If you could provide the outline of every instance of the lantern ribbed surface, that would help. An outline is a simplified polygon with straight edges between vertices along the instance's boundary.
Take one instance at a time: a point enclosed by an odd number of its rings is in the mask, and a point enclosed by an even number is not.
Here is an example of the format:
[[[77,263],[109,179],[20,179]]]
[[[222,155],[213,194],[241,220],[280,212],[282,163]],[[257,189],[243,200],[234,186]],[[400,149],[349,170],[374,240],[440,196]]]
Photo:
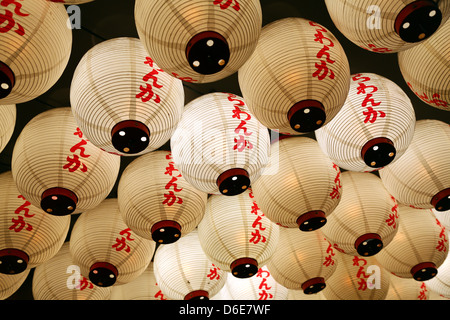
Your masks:
[[[200,243],[197,230],[194,230],[175,243],[167,244],[163,244],[158,247],[155,254],[153,268],[158,285],[161,289],[162,293],[168,298],[174,300],[205,300],[210,299],[216,295],[225,285],[228,273],[214,265],[207,257],[203,251]]]
[[[287,300],[326,300],[323,294],[323,292],[319,292],[319,293],[313,295],[304,293],[303,290],[295,290],[291,289],[288,291],[288,295]]]
[[[119,285],[127,283],[135,279],[144,272],[150,262],[155,250],[155,242],[138,236],[127,226],[120,215],[117,198],[108,198],[95,208],[82,213],[77,220],[73,228],[70,239],[70,250],[75,264],[79,266],[83,276],[87,278],[96,285],[102,287],[108,287],[112,285]]]
[[[136,38],[121,37],[105,41],[91,48],[80,61],[74,73],[70,91],[70,99],[74,116],[81,129],[93,144],[106,151],[126,156],[134,156],[149,152],[159,148],[169,140],[175,129],[181,117],[184,107],[184,91],[182,81],[173,77],[160,69],[158,65],[148,55],[141,42]]]
[[[198,227],[198,234],[201,245],[205,253],[213,263],[223,270],[231,272],[233,276],[240,278],[246,278],[254,276],[260,267],[264,266],[275,252],[279,238],[279,226],[268,219],[257,205],[251,190],[247,190],[243,193],[233,197],[229,197],[221,195],[211,195],[208,199],[204,216]]]
[[[68,62],[72,47],[72,30],[67,27],[68,13],[62,4],[49,2],[45,0],[24,0],[19,2],[15,1],[3,1],[0,5],[0,13],[2,17],[2,22],[9,22],[2,26],[0,37],[0,43],[2,43],[2,49],[0,53],[0,104],[15,104],[27,102],[41,95],[51,88],[61,76]]]
[[[193,0],[181,2],[174,0],[158,0],[154,1],[138,0],[135,5],[135,20],[138,33],[143,44],[149,53],[163,70],[184,81],[195,83],[206,83],[220,80],[233,74],[241,67],[254,51],[261,31],[262,23],[262,14],[260,2],[256,0],[223,1],[219,0]]]
[[[280,225],[292,228],[299,228],[303,231],[307,231],[320,228],[326,223],[327,216],[331,214],[341,200],[342,185],[340,181],[340,168],[336,165],[324,154],[316,141],[308,137],[291,136],[273,142],[271,146],[269,164],[261,176],[252,185],[253,193],[258,204],[268,219]]]
[[[260,177],[262,170],[269,161],[270,145],[270,136],[267,129],[250,113],[243,98],[230,93],[221,93],[217,92],[201,96],[187,104],[181,120],[171,140],[171,148],[174,161],[180,172],[189,183],[199,190],[213,194],[224,194],[232,196],[243,192]]]
[[[159,150],[141,156],[131,162],[125,169],[121,176],[118,187],[118,201],[121,214],[126,224],[137,234],[142,237],[153,240],[159,243],[166,243],[175,242],[181,237],[195,229],[203,217],[208,194],[197,190],[187,182],[174,165],[171,152]]]
[[[324,0],[332,21],[343,35],[355,44],[367,50],[378,53],[393,53],[411,48],[431,36],[443,25],[450,15],[450,1],[431,1],[397,0],[392,1],[376,0],[357,0],[350,3],[345,0]]]
[[[447,230],[450,230],[450,210],[444,211],[439,211],[433,208],[432,211],[436,217]]]
[[[247,62],[240,68],[238,73],[240,89],[250,110],[262,124],[268,128],[295,135],[311,132],[332,120],[345,102],[349,88],[350,78],[349,64],[345,52],[335,36],[328,30],[320,24],[301,18],[285,18],[268,24],[263,28],[257,48]]]
[[[327,279],[331,276],[337,267],[337,263],[334,257],[335,253],[331,245],[324,237],[320,230],[308,232],[302,232],[293,228],[280,228],[280,235],[277,247],[274,254],[267,263],[267,267],[276,281],[288,289],[301,290],[306,294],[314,295],[322,291],[326,286]]]
[[[125,284],[113,286],[111,292],[110,300],[169,300],[162,292],[160,287],[158,286],[154,272],[153,265],[151,261],[147,268],[140,276],[133,280]]]
[[[111,293],[111,287],[105,288],[96,286],[86,278],[80,274],[79,266],[74,263],[70,251],[70,243],[66,241],[56,255],[46,262],[38,266],[34,271],[32,282],[32,292],[34,300],[108,300]]]
[[[351,255],[371,256],[376,254],[390,243],[398,231],[401,220],[398,210],[398,205],[395,199],[388,193],[379,177],[372,173],[345,171],[341,176],[342,185],[344,186],[343,196],[339,204],[335,209],[328,222],[321,230],[328,241],[337,249],[344,253]]]
[[[62,215],[78,213],[96,206],[107,197],[114,186],[119,173],[121,157],[104,152],[91,143],[76,124],[75,120],[69,107],[51,109],[40,113],[25,125],[18,137],[13,150],[11,168],[12,173],[18,189],[26,199],[36,206],[51,214]]]
[[[288,295],[288,289],[276,281],[266,266],[260,268],[255,276],[250,278],[242,279],[230,276],[227,279],[226,283],[217,296],[219,296],[217,300],[256,300],[260,301],[271,300],[286,300]]]
[[[450,21],[447,21],[443,27],[430,38],[416,46],[412,48],[398,53],[398,63],[404,80],[417,97],[430,106],[443,110],[450,111],[450,95],[449,91],[450,83],[450,43],[448,39],[450,35]]]
[[[450,256],[447,256],[443,263],[438,267],[438,273],[435,277],[428,281],[426,281],[427,286],[431,291],[444,297],[450,300]],[[449,236],[448,230],[446,235]]]
[[[14,131],[16,122],[16,118],[17,112],[15,103],[11,105],[1,105],[0,108],[0,153],[4,149],[10,140]]]
[[[390,285],[390,275],[377,261],[374,257],[364,257],[345,254],[336,251],[337,267],[335,271],[327,281],[327,286],[322,292],[326,300],[384,300],[387,295]]]
[[[63,244],[69,230],[70,224],[70,216],[60,217],[50,215],[33,205],[23,197],[17,189],[11,173],[12,172],[8,171],[0,174],[0,273],[16,274],[35,267],[47,261],[55,255]]]
[[[17,292],[24,283],[28,276],[31,270],[32,269],[28,269],[23,272],[19,274],[14,275],[4,274],[0,274],[0,300],[5,300],[12,296],[13,294]]]
[[[437,275],[439,266],[443,264],[448,254],[449,249],[448,240],[448,233],[429,209],[419,209],[413,208],[403,205],[399,205],[399,213],[401,220],[397,234],[388,246],[383,249],[376,257],[378,261],[385,269],[399,277],[406,278],[413,278],[417,281],[426,281],[432,279]]]
[[[315,131],[317,140],[324,153],[328,155],[332,161],[344,169],[354,171],[373,171],[391,164],[401,157],[409,145],[413,137],[416,118],[414,109],[409,98],[403,90],[392,81],[382,76],[372,73],[360,73],[352,75],[349,93],[344,105],[335,118],[325,126]]]
[[[439,120],[424,119],[416,122],[414,137],[409,147],[401,158],[394,163],[379,171],[380,177],[387,190],[401,203],[420,208],[434,208],[440,211],[445,211],[450,209],[450,202],[448,197],[450,194],[450,165],[447,159],[450,148],[450,125]]]
[[[418,282],[413,279],[405,278],[401,278],[391,274],[389,274],[390,278],[390,284],[388,292],[385,300],[430,300],[430,291],[428,287],[428,282]]]

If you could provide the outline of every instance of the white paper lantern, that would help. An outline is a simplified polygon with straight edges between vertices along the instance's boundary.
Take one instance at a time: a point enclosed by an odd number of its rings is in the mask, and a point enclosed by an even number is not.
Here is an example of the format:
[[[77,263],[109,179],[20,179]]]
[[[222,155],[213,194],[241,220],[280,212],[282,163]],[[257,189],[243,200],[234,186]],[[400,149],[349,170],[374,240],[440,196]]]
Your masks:
[[[16,293],[23,284],[27,278],[31,270],[32,269],[28,269],[23,272],[15,275],[4,274],[0,274],[0,300],[5,300],[12,296],[15,292]]]
[[[389,274],[390,278],[390,284],[388,292],[385,300],[430,300],[430,291],[427,285],[427,282],[419,282],[409,278],[401,278],[391,274]]]
[[[29,101],[41,95],[51,88],[61,76],[68,62],[72,47],[72,30],[67,27],[68,14],[64,6],[58,3],[54,3],[44,0],[24,0],[20,1],[1,1],[0,6],[0,12],[2,24],[0,28],[0,42],[2,46],[0,53],[0,104],[16,104]]]
[[[69,242],[65,242],[57,254],[51,259],[40,265],[34,271],[32,282],[32,292],[34,300],[108,300],[111,293],[111,287],[104,288],[96,286],[86,278],[81,275],[79,266],[74,263],[70,251],[70,246]]]
[[[243,192],[255,181],[260,177],[262,169],[268,163],[270,148],[270,137],[267,129],[249,112],[244,100],[240,97],[230,93],[210,93],[195,99],[186,105],[182,118],[171,140],[171,148],[175,164],[188,182],[199,190],[213,194],[237,195]]]
[[[345,52],[335,36],[328,30],[318,23],[301,18],[285,18],[271,23],[263,28],[256,50],[249,59],[239,70],[239,84],[244,98],[250,110],[261,123],[271,129],[286,133],[298,135],[316,130],[333,119],[345,102],[349,88],[350,78],[349,64]]]
[[[450,94],[448,89],[450,85],[450,43],[448,39],[450,35],[450,21],[447,21],[434,35],[422,43],[412,48],[398,53],[398,63],[404,80],[417,97],[430,106],[443,110],[450,110]]]
[[[364,0],[350,3],[344,0],[325,0],[328,11],[335,25],[350,41],[367,50],[379,53],[389,53],[401,51],[412,47],[434,34],[439,27],[443,25],[450,15],[450,2],[446,0],[441,1],[417,0],[395,0],[391,1],[377,0]]]
[[[433,208],[432,211],[435,216],[447,230],[450,230],[450,210],[443,211],[439,211]]]
[[[148,52],[161,68],[176,77],[188,82],[203,83],[220,80],[236,72],[254,51],[261,31],[262,23],[262,14],[260,2],[256,0],[223,1],[219,0],[193,0],[181,2],[174,0],[137,0],[135,7],[135,17],[137,30],[140,38]]]
[[[12,173],[18,189],[28,201],[47,212],[58,216],[78,213],[96,206],[107,197],[114,186],[120,167],[120,157],[105,152],[94,146],[85,136],[77,125],[69,107],[50,109],[39,114],[26,124],[17,139],[13,150],[11,168]]]
[[[438,267],[438,274],[433,278],[426,282],[427,286],[431,291],[448,299],[450,299],[450,256],[447,256],[443,263]],[[447,240],[449,235],[447,230]]]
[[[105,151],[126,156],[143,154],[159,148],[169,140],[175,129],[181,117],[184,107],[184,91],[182,81],[175,78],[161,70],[147,53],[139,39],[135,38],[122,37],[105,41],[91,48],[80,61],[74,73],[71,86],[70,97],[73,113],[76,120],[81,129],[92,143]]]
[[[326,286],[327,279],[331,276],[337,267],[337,263],[334,257],[335,253],[331,245],[324,237],[320,230],[309,232],[302,232],[293,228],[280,228],[280,238],[275,252],[267,263],[267,267],[276,281],[288,289],[302,290],[306,294],[316,294],[322,291]]]
[[[346,171],[341,176],[342,184],[345,186],[343,196],[338,206],[336,207],[327,224],[321,229],[326,239],[332,243],[333,247],[344,253],[352,255],[371,256],[376,254],[390,243],[398,231],[401,221],[396,200],[391,196],[385,188],[380,178],[374,174],[369,173]]]
[[[194,230],[174,243],[160,245],[156,251],[154,259],[154,271],[157,282],[160,287],[163,294],[168,298],[174,300],[206,300],[215,296],[224,287],[228,273],[214,265],[207,257],[203,251],[199,240],[197,230]]]
[[[121,176],[118,187],[118,201],[121,214],[126,224],[137,234],[142,237],[153,240],[159,243],[168,243],[175,242],[181,237],[195,229],[203,217],[208,194],[197,190],[187,182],[174,165],[171,152],[159,150],[141,156],[134,160],[126,167]]]
[[[240,278],[246,278],[254,276],[260,267],[264,266],[275,252],[279,238],[279,226],[269,220],[259,208],[250,189],[241,194],[233,197],[228,197],[221,195],[211,195],[208,199],[204,216],[198,227],[198,234],[203,251],[213,263],[223,270],[231,272],[233,276]]]
[[[352,74],[349,93],[344,105],[335,118],[325,126],[315,131],[316,138],[324,153],[328,155],[332,161],[344,169],[354,171],[372,171],[391,164],[402,156],[413,137],[415,122],[415,112],[410,100],[403,90],[392,81],[382,76],[371,73]]]
[[[0,174],[0,273],[14,275],[35,267],[47,261],[55,255],[63,244],[69,230],[70,224],[70,216],[60,217],[50,215],[43,211],[39,208],[32,205],[17,189],[11,173],[12,172],[8,171]]]
[[[413,278],[417,281],[426,281],[432,279],[437,275],[439,266],[444,262],[448,254],[449,247],[448,242],[448,235],[444,228],[429,209],[419,209],[413,208],[403,205],[399,205],[399,213],[401,220],[397,234],[388,246],[383,249],[376,257],[378,261],[385,269],[399,277],[406,278]]]
[[[434,119],[425,119],[417,121],[413,140],[403,156],[397,161],[379,171],[380,177],[387,190],[401,203],[419,208],[433,208],[439,211],[445,211],[450,209],[450,164],[447,160],[450,149],[450,127],[447,123]]]
[[[115,284],[119,285],[127,283],[135,279],[144,272],[151,260],[155,249],[155,242],[138,236],[125,224],[120,214],[117,199],[113,198],[108,198],[95,208],[82,213],[76,222],[73,228],[70,239],[70,250],[75,264],[79,266],[81,274],[90,280],[94,285],[102,287],[108,287]]]
[[[13,105],[1,105],[0,108],[0,151],[1,153],[10,140],[15,128],[16,120],[16,113],[17,115],[16,105],[12,104]]]
[[[341,198],[342,186],[340,179],[341,169],[336,165],[324,154],[315,140],[306,137],[290,136],[283,136],[288,137],[272,143],[269,164],[261,176],[251,185],[256,201],[268,219],[285,227],[298,228],[303,231],[311,231],[322,227],[326,222],[328,217],[337,206]]]

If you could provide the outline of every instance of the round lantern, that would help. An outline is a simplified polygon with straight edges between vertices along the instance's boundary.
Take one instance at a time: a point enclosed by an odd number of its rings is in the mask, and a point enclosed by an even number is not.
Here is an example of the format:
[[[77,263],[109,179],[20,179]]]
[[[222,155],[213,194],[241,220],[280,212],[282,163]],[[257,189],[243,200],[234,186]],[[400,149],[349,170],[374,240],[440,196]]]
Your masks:
[[[450,209],[450,164],[447,160],[450,149],[450,127],[447,123],[437,120],[426,119],[417,121],[413,140],[403,156],[398,161],[379,171],[380,177],[387,190],[401,203],[419,208],[433,208],[439,211],[446,211]]]
[[[83,56],[74,73],[70,93],[70,97],[73,113],[77,123],[92,143],[105,151],[125,156],[138,155],[158,149],[169,140],[175,129],[184,109],[184,91],[182,81],[175,78],[161,70],[147,53],[138,38],[121,37],[105,41],[93,47]]]
[[[180,237],[194,230],[203,217],[208,194],[197,190],[187,182],[174,165],[171,152],[158,150],[141,156],[131,162],[125,169],[121,176],[118,187],[118,201],[121,214],[126,224],[141,237],[152,239],[158,243],[169,243],[177,241]]]
[[[301,290],[306,294],[316,294],[325,288],[327,279],[332,275],[336,268],[337,264],[334,258],[335,254],[331,245],[324,237],[320,230],[309,232],[302,232],[293,228],[280,228],[280,236],[278,244],[274,254],[268,262],[267,267],[276,281],[288,289]]]
[[[430,300],[430,291],[428,287],[428,282],[419,282],[409,278],[401,278],[391,274],[389,274],[390,278],[390,284],[388,292],[385,300]]]
[[[433,208],[432,211],[433,213],[443,226],[448,230],[450,230],[450,209],[446,211],[439,211]]]
[[[10,297],[15,293],[16,293],[23,284],[27,278],[29,274],[31,269],[27,269],[27,270],[19,274],[14,275],[4,274],[0,274],[0,300],[5,300]]]
[[[333,247],[344,253],[352,255],[371,256],[376,254],[390,243],[398,231],[400,222],[396,200],[388,193],[379,177],[372,173],[345,171],[341,176],[341,180],[345,190],[339,204],[333,212],[326,226],[321,229],[326,239],[332,243]]]
[[[259,179],[252,184],[253,193],[258,204],[266,216],[272,221],[285,227],[298,228],[303,231],[311,231],[322,227],[327,222],[327,216],[331,214],[341,199],[342,186],[340,180],[341,169],[336,165],[324,154],[315,140],[307,137],[291,136],[283,136],[288,138],[281,139],[272,143],[269,164]]]
[[[438,267],[438,273],[435,277],[428,281],[426,281],[427,286],[431,291],[444,297],[450,299],[450,256],[447,256],[443,263]],[[447,237],[449,234],[447,231]]]
[[[13,151],[11,169],[17,187],[27,200],[36,206],[51,214],[59,216],[78,213],[96,206],[107,197],[114,185],[118,176],[120,167],[120,157],[102,151],[91,143],[76,124],[75,120],[69,107],[51,109],[39,114],[26,124],[16,141]]]
[[[171,148],[175,164],[188,182],[197,189],[207,193],[231,196],[237,195],[243,192],[255,181],[260,177],[262,170],[268,162],[270,149],[270,136],[267,129],[249,112],[244,100],[240,97],[230,93],[210,93],[195,99],[186,105],[184,113],[174,134],[171,139]]]
[[[352,75],[349,93],[344,105],[335,118],[327,125],[315,131],[316,138],[324,153],[328,155],[332,161],[344,169],[354,171],[372,171],[389,165],[401,157],[406,150],[414,135],[415,117],[414,109],[409,98],[398,85],[386,78],[372,73],[359,73]]]
[[[325,0],[328,11],[334,23],[341,33],[355,44],[369,51],[380,53],[389,53],[401,51],[412,47],[431,36],[443,25],[450,15],[450,2],[446,0],[441,1],[423,0],[396,0],[392,1],[376,0],[364,0],[353,3],[341,0]]]
[[[73,228],[70,239],[70,250],[75,264],[79,266],[82,275],[90,280],[94,285],[102,287],[108,287],[115,284],[119,285],[127,283],[135,279],[144,272],[151,260],[155,249],[155,242],[138,236],[125,224],[120,214],[117,198],[107,198],[100,205],[93,209],[83,212],[77,220]]]
[[[1,153],[10,140],[15,128],[17,110],[16,112],[16,105],[12,104],[13,105],[1,105],[0,108],[0,151]]]
[[[429,39],[410,49],[398,53],[398,63],[404,79],[407,84],[417,97],[427,104],[433,107],[444,110],[450,110],[450,94],[448,89],[450,85],[450,50],[450,44],[448,40],[450,33],[450,21],[447,21],[441,29]]]
[[[388,292],[390,284],[390,277],[389,272],[382,267],[376,260],[375,257],[364,257],[357,255],[353,256],[336,251],[337,267],[335,271],[327,281],[327,287],[321,292],[326,300],[384,300]]]
[[[44,0],[25,0],[21,1],[1,1],[0,6],[0,14],[2,18],[2,26],[0,30],[0,43],[2,43],[2,49],[0,53],[0,104],[15,104],[29,101],[41,95],[51,88],[61,76],[68,62],[72,47],[72,30],[67,27],[68,15],[65,7],[58,3],[54,3]]]
[[[210,261],[202,250],[199,239],[197,230],[194,230],[174,243],[161,245],[157,248],[154,259],[154,271],[157,282],[163,294],[168,298],[174,300],[208,300],[217,294],[225,285],[228,273],[219,268]]]
[[[210,260],[221,269],[232,273],[233,277],[246,278],[254,276],[258,272],[259,268],[265,265],[275,252],[279,238],[279,226],[269,220],[260,209],[255,201],[250,189],[235,197],[228,197],[221,195],[211,195],[208,199],[205,214],[198,227],[198,234],[202,248]]]
[[[256,0],[223,1],[195,0],[181,2],[174,0],[158,0],[154,1],[138,0],[135,6],[135,18],[137,30],[140,38],[148,52],[161,68],[172,75],[187,82],[202,83],[217,81],[233,74],[240,68],[253,52],[257,44],[262,26],[262,14],[260,2]]]
[[[34,300],[108,300],[111,293],[111,288],[104,288],[96,286],[80,273],[80,267],[74,263],[70,251],[70,246],[69,242],[65,242],[57,254],[51,259],[37,267],[34,271],[32,282],[32,292]]]
[[[285,18],[271,23],[263,28],[260,39],[254,53],[238,71],[239,85],[245,100],[250,110],[260,122],[268,128],[295,135],[311,132],[328,123],[338,112],[344,103],[349,89],[350,75],[349,63],[342,47],[334,35],[320,24],[301,18]]]
[[[70,224],[70,216],[58,217],[47,214],[39,208],[32,205],[17,189],[11,173],[12,172],[8,171],[0,174],[0,273],[11,275],[20,273],[26,270],[37,266],[48,260],[55,255],[63,244],[69,230]]]
[[[417,281],[426,281],[432,279],[437,275],[439,266],[443,263],[447,256],[449,248],[448,241],[448,235],[444,228],[429,209],[419,209],[413,208],[403,205],[399,205],[399,214],[401,218],[398,232],[389,245],[382,250],[376,257],[379,263],[387,270],[397,276],[403,278],[413,278]]]

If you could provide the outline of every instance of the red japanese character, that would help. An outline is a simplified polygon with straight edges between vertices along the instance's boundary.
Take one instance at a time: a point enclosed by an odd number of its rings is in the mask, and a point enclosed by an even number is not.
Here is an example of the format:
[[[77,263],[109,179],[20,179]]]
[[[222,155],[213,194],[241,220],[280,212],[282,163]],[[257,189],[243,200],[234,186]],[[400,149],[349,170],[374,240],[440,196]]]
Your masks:
[[[252,135],[252,132],[247,133],[247,127],[245,127],[246,123],[245,121],[241,120],[241,121],[237,128],[233,131],[237,134],[239,134],[241,130],[242,130],[245,136],[249,136]]]
[[[129,253],[130,251],[130,247],[127,245],[126,240],[123,236],[122,238],[116,238],[116,243],[112,245],[112,248],[115,248],[117,252],[118,251],[123,251],[121,250],[125,249],[125,252]]]
[[[199,80],[196,80],[190,77],[182,77],[176,73],[172,72],[172,75],[176,78],[183,81],[191,83],[196,82]]]
[[[77,127],[76,130],[77,131],[72,134],[79,136],[77,137],[81,138],[83,137],[83,134],[79,127]]]
[[[85,277],[81,276],[78,287],[77,288],[81,290],[89,289],[93,289],[93,284],[86,279]]]
[[[165,205],[172,206],[176,201],[176,203],[181,204],[183,203],[183,199],[181,198],[176,196],[173,191],[169,191],[169,194],[165,193],[164,195],[165,199],[163,200],[162,204],[167,204]]]
[[[335,77],[334,72],[330,69],[328,67],[325,61],[321,60],[319,65],[316,61],[315,66],[317,70],[312,74],[313,77],[317,77],[319,80],[323,80],[324,78],[328,76],[330,79],[334,79]]]
[[[246,119],[243,120],[247,121],[251,119],[251,115],[250,114],[246,112],[241,110],[238,106],[235,105],[234,107],[233,114],[232,118],[236,118],[242,120],[241,118],[241,114],[245,114],[246,115]]]
[[[259,230],[264,231],[266,228],[262,226],[262,221],[261,223],[262,218],[261,216],[257,216],[257,217],[253,223],[252,222],[252,227],[256,229],[258,227]]]
[[[169,165],[170,166],[166,167],[166,170],[164,174],[167,175],[173,176],[173,172],[176,171],[177,171],[179,170],[175,168],[174,164],[175,163],[171,161],[170,163],[169,161]],[[180,174],[176,177],[180,177],[182,175]]]
[[[377,111],[375,110],[371,107],[367,107],[367,111],[363,111],[363,115],[367,116],[366,117],[364,121],[364,123],[371,122],[369,123],[374,123],[377,119],[378,114],[376,113],[378,112],[380,117],[383,118],[387,115],[382,111]]]
[[[226,0],[227,1],[223,4],[221,3],[225,0],[215,0],[213,2],[213,4],[219,4],[220,8],[223,10],[228,8],[233,2],[233,0]],[[231,7],[235,10],[238,11],[240,10],[240,6],[237,0],[234,0],[234,5]]]
[[[256,276],[256,277],[267,278],[270,276],[270,272],[268,270],[264,270],[261,268],[259,268],[257,273]]]
[[[220,275],[218,271],[221,269],[219,269],[213,265],[214,268],[210,268],[209,272],[210,272],[207,276],[210,280],[214,280],[215,279],[219,280],[220,279]]]
[[[160,289],[154,296],[154,297],[158,299],[159,297],[160,299],[161,300],[167,300],[167,298],[164,298],[164,295]]]
[[[325,46],[333,47],[334,45],[333,41],[330,39],[324,36],[322,32],[327,32],[327,30],[322,27],[319,31],[319,29],[316,29],[317,33],[313,35],[315,36],[315,37],[314,41],[325,45],[323,41],[324,40],[325,40],[329,43]]]
[[[29,214],[29,208],[28,208],[31,204],[30,202],[25,199],[22,195],[19,195],[18,198],[25,200],[25,203],[18,207],[15,211],[16,214],[20,214],[23,210],[24,212],[24,216],[30,218],[34,216],[34,214]]]
[[[332,199],[339,199],[340,197],[339,186],[335,185],[337,186],[332,187],[332,190],[329,195],[331,198]]]
[[[166,184],[165,189],[168,190],[172,187],[175,192],[179,192],[183,190],[183,188],[178,188],[176,183],[175,183],[178,179],[176,177],[172,177],[172,179]]]
[[[87,142],[86,140],[82,140],[75,145],[70,148],[70,152],[74,153],[78,150],[80,151],[79,153],[81,157],[86,158],[90,157],[90,155],[85,154],[85,148],[83,146],[87,144]]]
[[[253,147],[253,146],[250,141],[246,140],[244,136],[243,135],[239,135],[239,140],[238,138],[234,138],[234,142],[236,143],[233,148],[233,150],[237,150],[240,152],[242,152],[245,148],[252,149]]]
[[[31,231],[33,229],[32,225],[26,222],[25,221],[23,217],[24,216],[18,216],[17,219],[13,218],[12,217],[13,226],[12,224],[9,228],[9,230],[15,230],[13,231],[18,232],[22,231],[25,226],[27,231]]]
[[[16,25],[16,21],[15,21],[13,16],[14,14],[25,17],[30,15],[21,12],[22,4],[16,1],[19,0],[2,0],[0,3],[1,6],[7,7],[11,4],[15,6],[14,13],[8,10],[5,10],[5,14],[0,14],[0,26],[6,22],[7,24],[4,26],[0,27],[0,33],[5,33],[10,31]],[[17,29],[13,32],[15,32],[22,37],[25,33],[23,26],[17,23]]]
[[[253,202],[251,209],[251,213],[256,214],[254,215],[258,215],[258,212],[260,209],[256,202]]]
[[[262,235],[260,233],[258,229],[256,229],[251,233],[252,237],[252,238],[248,241],[256,244],[260,242],[266,243],[266,238]]]
[[[263,290],[258,293],[259,295],[258,301],[259,300],[265,300],[273,298],[273,294],[269,293],[264,290]]]
[[[381,53],[390,52],[393,50],[384,47],[380,48],[377,48],[376,45],[372,44],[368,44],[369,49],[367,50],[372,50],[370,51]]]
[[[78,155],[73,155],[73,157],[67,156],[67,162],[63,167],[63,169],[67,169],[70,171],[68,172],[73,172],[79,169],[80,167],[81,165],[81,169],[80,170],[83,172],[87,172],[87,166],[83,163],[81,163],[81,162]]]
[[[159,95],[155,94],[153,91],[153,89],[151,85],[147,83],[145,87],[142,84],[140,87],[141,92],[136,95],[136,98],[140,98],[142,102],[146,102],[150,101],[153,97],[155,95],[154,102],[156,103],[160,103],[161,100],[160,99]]]
[[[357,94],[367,94],[371,94],[378,91],[378,88],[376,86],[372,85],[367,85],[363,83],[365,82],[359,82],[358,85],[357,90]],[[367,93],[366,90],[366,89],[370,88],[372,89],[370,93]]]
[[[263,278],[259,285],[259,287],[258,287],[260,290],[264,288],[264,290],[269,290],[273,287],[268,286],[267,282],[267,278]]]
[[[335,262],[331,255],[327,256],[326,255],[323,265],[328,267],[329,266],[334,265]]]
[[[324,56],[325,56],[325,58],[326,62],[330,63],[334,63],[336,61],[331,59],[330,58],[330,53],[328,52],[329,48],[328,46],[324,46],[317,54],[316,57],[320,59]]]
[[[362,266],[365,266],[367,263],[368,262],[364,259],[357,257],[359,256],[354,256],[353,261],[353,266],[360,266],[360,262],[362,261],[363,262]]]
[[[361,82],[365,82],[371,80],[371,78],[366,76],[364,76],[360,73],[353,75],[352,78],[353,81],[361,80]]]

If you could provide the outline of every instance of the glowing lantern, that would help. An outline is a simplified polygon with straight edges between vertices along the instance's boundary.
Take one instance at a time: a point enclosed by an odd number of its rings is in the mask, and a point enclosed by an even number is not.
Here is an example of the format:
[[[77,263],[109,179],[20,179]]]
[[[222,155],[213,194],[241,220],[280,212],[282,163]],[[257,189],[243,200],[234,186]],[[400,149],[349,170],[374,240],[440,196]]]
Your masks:
[[[1,153],[8,143],[14,131],[16,120],[16,105],[4,105],[0,106],[0,151]]]
[[[401,278],[391,274],[389,274],[390,278],[390,284],[388,292],[385,300],[429,300],[430,296],[430,291],[427,287],[427,282],[419,282],[409,278]]]
[[[443,263],[438,267],[438,274],[433,278],[426,282],[427,286],[431,291],[449,299],[450,299],[450,256],[447,256]],[[448,231],[446,236],[449,236]]]

